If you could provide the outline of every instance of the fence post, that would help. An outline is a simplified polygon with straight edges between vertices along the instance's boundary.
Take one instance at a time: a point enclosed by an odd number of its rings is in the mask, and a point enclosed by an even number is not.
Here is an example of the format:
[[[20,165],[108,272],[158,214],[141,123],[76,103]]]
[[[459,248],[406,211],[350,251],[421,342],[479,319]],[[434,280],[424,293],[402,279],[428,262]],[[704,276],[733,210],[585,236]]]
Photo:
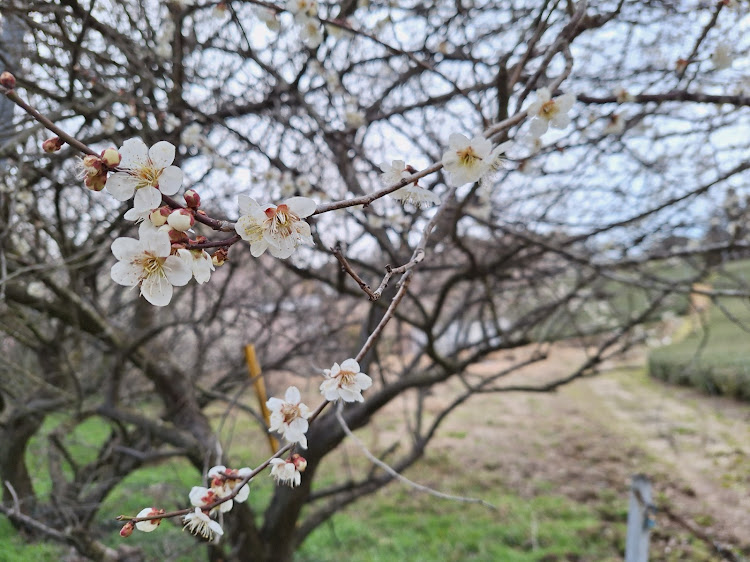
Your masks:
[[[625,562],[648,562],[649,538],[651,528],[653,524],[651,517],[652,506],[651,485],[649,480],[645,475],[637,474],[632,478],[629,502],[625,558]]]

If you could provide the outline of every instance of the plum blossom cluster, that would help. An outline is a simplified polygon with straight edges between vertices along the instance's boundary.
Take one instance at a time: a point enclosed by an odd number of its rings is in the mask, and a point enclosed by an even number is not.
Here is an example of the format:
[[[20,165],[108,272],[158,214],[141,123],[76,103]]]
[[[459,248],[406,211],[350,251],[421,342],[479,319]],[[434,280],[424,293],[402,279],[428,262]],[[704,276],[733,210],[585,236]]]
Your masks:
[[[449,149],[442,155],[442,164],[449,177],[449,183],[454,186],[460,186],[482,180],[499,168],[503,154],[511,143],[507,142],[493,148],[492,142],[481,135],[477,135],[470,139],[460,133],[454,133],[449,136]]]
[[[156,530],[164,517],[183,514],[183,529],[210,542],[217,542],[223,534],[221,524],[213,518],[219,514],[230,512],[235,503],[245,502],[250,495],[249,485],[257,471],[246,467],[235,470],[219,464],[207,472],[207,486],[193,486],[188,495],[192,508],[168,515],[163,508],[149,507],[142,509],[136,516],[125,523],[120,532],[121,537],[129,537],[134,530],[149,532]],[[268,430],[280,433],[292,446],[292,450],[297,445],[306,448],[311,411],[301,400],[301,393],[297,387],[291,386],[286,391],[283,399],[272,397],[266,403],[271,412]],[[325,379],[320,386],[320,391],[326,401],[363,402],[362,391],[372,386],[372,379],[361,371],[357,361],[350,358],[323,371]],[[300,486],[308,461],[299,454],[293,452],[286,458],[273,457],[267,461],[271,475],[279,485]]]
[[[389,195],[403,203],[409,203],[417,207],[429,206],[440,203],[440,198],[430,190],[419,186],[418,181],[415,181],[391,193]],[[382,183],[386,186],[393,185],[417,172],[417,170],[411,166],[407,166],[403,160],[393,160],[390,164],[384,163],[380,166],[382,171],[381,178]]]
[[[285,8],[294,15],[294,20],[300,29],[299,33],[300,37],[307,47],[314,49],[320,45],[323,39],[322,27],[318,19],[318,3],[314,0],[287,0]],[[268,24],[268,18],[262,20]]]
[[[558,129],[565,129],[570,123],[570,118],[568,114],[575,101],[575,96],[570,93],[564,94],[556,98],[552,98],[549,88],[540,88],[536,93],[536,99],[531,103],[527,109],[527,115],[532,118],[529,129],[530,135],[534,138],[539,138],[546,132],[550,126]]]

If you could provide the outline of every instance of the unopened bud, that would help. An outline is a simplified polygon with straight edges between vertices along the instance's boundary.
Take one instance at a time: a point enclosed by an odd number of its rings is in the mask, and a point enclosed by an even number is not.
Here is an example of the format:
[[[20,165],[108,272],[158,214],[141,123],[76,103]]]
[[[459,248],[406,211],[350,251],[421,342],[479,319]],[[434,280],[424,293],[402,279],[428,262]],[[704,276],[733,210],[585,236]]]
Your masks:
[[[103,166],[101,159],[97,156],[93,155],[87,155],[82,159],[82,164],[84,171],[87,176],[97,175],[104,171]]]
[[[0,85],[9,90],[15,89],[16,84],[16,80],[13,74],[9,72],[5,71],[0,74]]]
[[[196,209],[200,207],[201,201],[200,197],[196,191],[192,189],[190,189],[185,192],[184,196],[187,206],[193,209]]]
[[[152,224],[157,227],[161,227],[167,223],[167,218],[173,210],[167,206],[163,206],[157,209],[156,209],[149,214],[149,219]]]
[[[183,232],[173,229],[169,224],[165,224],[158,229],[161,231],[167,232],[169,236],[171,244],[187,244],[189,241],[188,235]]]
[[[227,261],[228,257],[228,250],[225,248],[219,248],[212,256],[212,262],[214,266],[218,267],[223,265]]]
[[[42,147],[45,153],[53,153],[59,151],[62,147],[64,143],[59,137],[53,137],[46,140],[42,143]]]
[[[124,538],[128,537],[132,534],[135,527],[135,525],[131,520],[124,525],[120,531],[120,536]]]
[[[195,220],[193,215],[188,209],[176,209],[168,216],[167,222],[172,228],[181,232],[184,232],[190,229],[194,224]]]
[[[115,168],[120,164],[121,160],[121,156],[118,151],[114,148],[106,148],[101,154],[101,160],[106,167],[111,168]]]
[[[84,182],[87,188],[93,191],[101,191],[105,186],[107,179],[106,173],[101,174],[96,174],[86,175]]]
[[[305,458],[298,454],[293,454],[290,459],[293,464],[298,472],[304,472],[307,466],[307,462]]]

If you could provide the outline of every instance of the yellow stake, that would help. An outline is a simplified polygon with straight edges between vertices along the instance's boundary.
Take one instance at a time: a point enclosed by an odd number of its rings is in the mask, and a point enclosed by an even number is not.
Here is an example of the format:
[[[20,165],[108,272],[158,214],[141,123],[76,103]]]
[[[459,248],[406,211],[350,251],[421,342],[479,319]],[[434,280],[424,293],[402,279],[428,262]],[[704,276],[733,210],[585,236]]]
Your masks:
[[[245,357],[253,387],[259,402],[260,409],[267,426],[270,426],[270,413],[266,405],[267,397],[262,371],[256,356],[255,349],[253,344],[249,344],[245,346]],[[276,452],[279,448],[278,440],[269,432],[268,439],[272,454]]]

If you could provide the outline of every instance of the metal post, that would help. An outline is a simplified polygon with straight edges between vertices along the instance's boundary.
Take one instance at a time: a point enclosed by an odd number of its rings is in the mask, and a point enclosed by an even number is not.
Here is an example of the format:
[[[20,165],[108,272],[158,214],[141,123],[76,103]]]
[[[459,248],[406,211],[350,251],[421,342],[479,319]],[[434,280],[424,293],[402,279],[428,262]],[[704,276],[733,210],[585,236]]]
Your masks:
[[[645,475],[639,474],[632,477],[628,512],[625,562],[648,562],[648,556],[650,531],[654,524],[650,514],[653,510],[650,481]]]

